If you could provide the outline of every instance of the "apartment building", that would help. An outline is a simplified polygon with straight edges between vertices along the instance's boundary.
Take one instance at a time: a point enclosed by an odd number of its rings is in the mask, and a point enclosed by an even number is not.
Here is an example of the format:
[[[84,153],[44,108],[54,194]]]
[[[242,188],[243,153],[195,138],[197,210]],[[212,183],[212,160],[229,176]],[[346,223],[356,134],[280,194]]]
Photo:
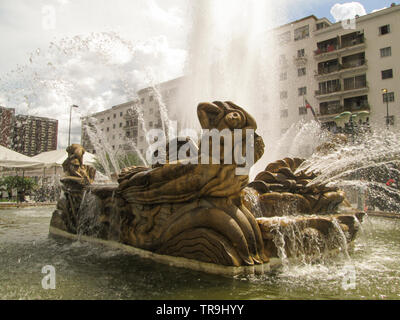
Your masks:
[[[168,110],[168,106],[174,103],[182,78],[178,78],[160,84],[154,87],[150,87],[142,89],[137,93],[137,99],[123,104],[118,105],[104,111],[82,118],[82,139],[81,143],[87,151],[96,154],[96,147],[105,148],[116,153],[129,151],[138,152],[144,156],[148,146],[146,134],[150,129],[162,128],[166,118],[177,117],[177,115],[172,115]],[[96,119],[96,125],[95,126],[92,119]],[[88,130],[92,131],[91,135]]]
[[[39,117],[27,115],[16,115],[15,117],[12,149],[27,156],[34,156],[43,152],[51,151],[57,149],[58,131],[58,120],[43,117]]]
[[[12,144],[14,131],[15,111],[15,109],[11,108],[7,108],[0,106],[0,145],[10,149],[12,148]]]
[[[96,154],[96,150],[100,147],[109,147],[109,149],[116,151],[123,148],[126,141],[125,136],[125,126],[127,126],[126,117],[128,113],[137,104],[136,100],[113,106],[112,108],[81,118],[81,143],[86,150],[91,153]]]
[[[315,110],[319,121],[329,128],[336,128],[335,118],[343,112],[348,111],[354,114],[364,111],[363,121],[385,126],[387,120],[390,126],[399,127],[400,109],[395,105],[399,96],[400,81],[399,74],[400,61],[396,57],[400,49],[400,43],[396,41],[400,32],[400,6],[394,4],[389,8],[347,21],[333,24],[325,18],[319,19],[313,15],[278,28],[273,31],[277,34],[279,46],[279,64],[280,68],[279,79],[282,133],[299,119],[314,117],[305,107],[307,101]]]
[[[369,121],[382,126],[386,125],[387,117],[391,126],[399,127],[400,111],[397,106],[400,92],[400,62],[396,55],[400,53],[400,44],[398,40],[400,32],[400,6],[392,4],[392,7],[357,18],[352,22],[354,29],[345,29],[342,23],[333,24],[315,33],[316,47],[314,57],[316,66],[315,79],[318,84],[315,94],[319,109],[319,119],[330,127],[334,126],[334,118],[342,112],[347,111],[354,113],[362,111],[369,112]]]
[[[314,56],[313,49],[315,46],[315,39],[314,34],[317,29],[329,24],[328,19],[319,19],[312,15],[279,27],[273,30],[275,35],[276,49],[278,60],[276,64],[278,68],[276,83],[278,82],[279,93],[280,115],[281,132],[283,133],[294,123],[302,119],[311,119],[313,115],[305,109],[306,99],[310,104],[315,106],[317,103],[314,94],[315,79],[314,78]]]
[[[34,156],[40,153],[57,149],[58,131],[58,120],[48,118],[25,115],[15,115],[15,109],[11,108],[0,107],[0,145],[28,156]]]

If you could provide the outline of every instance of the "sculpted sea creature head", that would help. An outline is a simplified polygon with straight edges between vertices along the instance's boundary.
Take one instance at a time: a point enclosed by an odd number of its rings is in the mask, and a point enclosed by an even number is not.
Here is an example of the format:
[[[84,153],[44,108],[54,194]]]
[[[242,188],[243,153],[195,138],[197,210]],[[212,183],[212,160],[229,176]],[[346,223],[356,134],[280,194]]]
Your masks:
[[[207,102],[199,104],[197,110],[199,120],[201,125],[203,129],[215,129],[222,130],[227,128],[232,130],[237,129],[252,129],[257,130],[257,125],[255,119],[247,112],[242,108],[232,102],[228,101],[224,102],[220,101],[215,101],[212,103]]]

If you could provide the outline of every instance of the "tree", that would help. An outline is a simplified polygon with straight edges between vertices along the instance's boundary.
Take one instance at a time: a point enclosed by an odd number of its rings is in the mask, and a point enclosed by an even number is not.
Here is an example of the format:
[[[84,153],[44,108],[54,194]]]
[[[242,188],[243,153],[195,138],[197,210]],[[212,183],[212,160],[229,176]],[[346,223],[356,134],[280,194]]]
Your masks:
[[[25,195],[28,192],[32,191],[37,186],[36,182],[32,179],[27,177],[15,176],[8,176],[1,179],[0,180],[0,185],[5,187],[5,188],[10,196],[11,195],[13,189],[17,189],[18,194],[21,196],[21,201],[24,201]]]

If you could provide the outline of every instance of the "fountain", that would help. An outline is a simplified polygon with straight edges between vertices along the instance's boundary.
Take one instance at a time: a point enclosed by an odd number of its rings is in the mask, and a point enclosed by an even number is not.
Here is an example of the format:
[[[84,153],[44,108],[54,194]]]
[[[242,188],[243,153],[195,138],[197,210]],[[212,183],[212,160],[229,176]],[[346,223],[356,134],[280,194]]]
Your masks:
[[[64,192],[51,219],[50,234],[91,241],[119,248],[157,262],[212,273],[227,275],[262,273],[279,264],[285,259],[318,257],[339,250],[347,252],[347,248],[354,240],[364,213],[354,211],[350,208],[343,191],[323,183],[311,184],[317,177],[316,173],[297,170],[305,160],[288,158],[270,164],[250,184],[248,173],[236,171],[245,167],[235,159],[232,163],[226,163],[227,150],[226,141],[219,136],[221,162],[217,163],[213,161],[203,164],[202,154],[196,156],[196,161],[185,162],[173,159],[147,167],[136,166],[123,169],[118,180],[118,186],[94,186],[95,169],[84,165],[82,161],[84,150],[80,145],[72,145],[67,149],[69,156],[63,166],[66,176],[61,180]],[[213,102],[198,104],[197,113],[202,129],[228,132],[233,137],[241,133],[240,139],[234,141],[248,157],[248,130],[257,130],[256,121],[247,111],[232,102]],[[264,140],[254,132],[253,148],[249,150],[256,163],[264,154]]]

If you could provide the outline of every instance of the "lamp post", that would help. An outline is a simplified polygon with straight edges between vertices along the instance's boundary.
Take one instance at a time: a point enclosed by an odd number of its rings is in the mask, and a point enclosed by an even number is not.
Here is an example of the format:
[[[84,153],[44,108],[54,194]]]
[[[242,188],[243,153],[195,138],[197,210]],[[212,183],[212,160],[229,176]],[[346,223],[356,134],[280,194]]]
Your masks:
[[[386,100],[387,111],[386,120],[386,125],[388,130],[389,128],[390,121],[389,118],[389,104],[388,91],[385,87],[385,89],[382,89],[382,93],[383,93]]]
[[[71,105],[70,107],[70,111],[69,126],[68,142],[68,145],[66,146],[70,146],[70,142],[71,128],[72,111],[72,108],[80,108],[76,105]]]

